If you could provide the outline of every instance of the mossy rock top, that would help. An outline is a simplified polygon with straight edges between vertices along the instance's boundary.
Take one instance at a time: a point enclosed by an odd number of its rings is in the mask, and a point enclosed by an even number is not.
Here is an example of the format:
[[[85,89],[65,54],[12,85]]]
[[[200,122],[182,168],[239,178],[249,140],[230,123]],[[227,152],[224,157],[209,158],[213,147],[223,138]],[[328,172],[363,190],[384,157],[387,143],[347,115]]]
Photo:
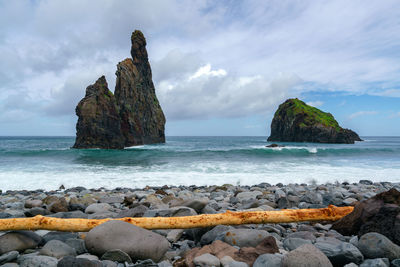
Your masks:
[[[325,126],[334,128],[336,131],[340,131],[342,129],[331,113],[324,112],[317,108],[309,105],[302,101],[297,98],[292,98],[294,99],[289,99],[279,106],[278,110],[276,111],[275,115],[282,116],[280,115],[285,114],[288,118],[292,117],[294,118],[298,117],[302,117],[303,119],[299,126],[302,127],[308,127],[312,126],[316,124],[321,124]]]
[[[361,140],[357,133],[351,130],[342,128],[332,115],[317,108],[311,106],[296,98],[286,100],[283,104],[281,104],[275,114],[271,124],[271,134],[267,141],[295,142],[306,142],[329,143],[353,143]]]

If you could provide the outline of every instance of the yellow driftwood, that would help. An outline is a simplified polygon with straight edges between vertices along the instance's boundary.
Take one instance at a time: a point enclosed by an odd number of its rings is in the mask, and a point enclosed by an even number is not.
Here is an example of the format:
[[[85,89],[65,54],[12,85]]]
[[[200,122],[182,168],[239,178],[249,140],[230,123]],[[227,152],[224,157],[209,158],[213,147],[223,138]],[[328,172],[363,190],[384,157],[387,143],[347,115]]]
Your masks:
[[[283,223],[307,221],[334,221],[339,219],[353,211],[353,207],[336,207],[331,204],[328,208],[314,209],[281,210],[277,211],[258,211],[228,212],[217,214],[205,214],[193,216],[177,217],[143,217],[139,218],[97,219],[65,219],[49,217],[44,217],[39,215],[31,218],[22,218],[0,219],[0,231],[13,230],[37,230],[42,229],[58,231],[81,232],[85,232],[101,224],[110,220],[119,220],[127,222],[146,229],[183,229],[190,228],[207,227],[219,225],[261,224],[266,223]]]

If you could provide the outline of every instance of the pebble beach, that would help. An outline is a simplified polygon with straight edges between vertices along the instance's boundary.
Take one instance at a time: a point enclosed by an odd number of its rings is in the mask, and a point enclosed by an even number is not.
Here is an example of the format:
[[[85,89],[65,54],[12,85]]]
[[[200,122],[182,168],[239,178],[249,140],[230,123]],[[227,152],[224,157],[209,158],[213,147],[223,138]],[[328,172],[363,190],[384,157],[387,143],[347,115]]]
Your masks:
[[[233,267],[258,266],[400,266],[400,247],[380,233],[368,233],[362,236],[345,236],[332,229],[331,222],[270,224],[230,226],[222,225],[207,228],[160,230],[146,230],[124,222],[114,220],[98,226],[87,232],[62,232],[42,230],[1,232],[0,241],[0,262],[1,266],[133,266],[229,266]],[[324,208],[332,204],[336,206],[350,206],[393,188],[400,190],[400,183],[381,182],[377,183],[367,180],[362,180],[356,183],[296,184],[279,184],[273,185],[266,183],[250,186],[231,185],[227,184],[220,186],[168,186],[137,188],[93,189],[78,187],[49,191],[39,190],[7,191],[0,194],[0,215],[1,219],[31,217],[38,215],[61,218],[78,218],[93,219],[135,217],[170,217],[222,213],[228,211],[264,211],[286,209]]]

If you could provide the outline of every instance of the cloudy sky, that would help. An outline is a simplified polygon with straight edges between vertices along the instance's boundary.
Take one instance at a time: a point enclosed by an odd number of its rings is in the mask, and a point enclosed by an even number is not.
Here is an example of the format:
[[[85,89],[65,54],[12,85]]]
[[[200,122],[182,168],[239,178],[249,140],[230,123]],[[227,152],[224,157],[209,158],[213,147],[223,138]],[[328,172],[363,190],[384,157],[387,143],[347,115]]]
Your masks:
[[[116,64],[130,55],[130,33],[136,29],[142,30],[147,39],[147,46],[157,94],[167,118],[167,135],[268,135],[270,122],[277,106],[287,98],[298,97],[309,103],[333,114],[342,126],[354,129],[361,135],[400,135],[400,4],[399,0],[353,1],[259,0],[240,1],[150,0],[139,1],[83,0],[14,1],[0,0],[0,135],[74,135],[77,118],[74,113],[75,106],[84,95],[86,87],[105,74],[112,91],[114,87]]]

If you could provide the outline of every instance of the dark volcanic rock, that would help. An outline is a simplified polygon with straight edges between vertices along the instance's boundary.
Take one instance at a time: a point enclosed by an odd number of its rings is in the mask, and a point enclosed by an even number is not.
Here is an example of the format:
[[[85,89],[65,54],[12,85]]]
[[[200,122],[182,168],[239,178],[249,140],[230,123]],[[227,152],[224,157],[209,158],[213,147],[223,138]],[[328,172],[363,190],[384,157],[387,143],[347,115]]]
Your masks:
[[[95,148],[118,149],[124,148],[125,143],[125,139],[121,131],[121,122],[114,96],[108,88],[104,75],[97,80],[95,84],[87,87],[85,97],[81,100],[76,108],[76,114],[78,117],[78,121],[76,126],[77,132],[74,148]]]
[[[142,33],[136,30],[131,37],[131,57],[124,60],[117,65],[116,78],[115,97],[108,88],[104,75],[93,85],[87,87],[85,96],[79,103],[76,109],[76,113],[78,117],[76,142],[73,148],[93,148],[120,149],[130,146],[165,142],[165,135],[164,131],[165,121],[164,115],[155,93],[151,70],[146,49],[146,41]]]
[[[395,243],[400,245],[400,192],[393,188],[386,192],[381,193],[365,201],[360,202],[355,206],[354,211],[333,224],[332,228],[344,235],[356,235],[361,236],[366,233],[371,232],[377,232],[387,237]]]
[[[289,99],[279,106],[279,107],[275,114],[271,124],[271,134],[268,139],[268,141],[292,142],[305,142],[328,143],[354,143],[354,141],[362,141],[358,135],[358,134],[351,130],[342,128],[330,113],[326,113],[314,107],[308,105],[296,98],[297,99]]]
[[[121,62],[117,65],[115,95],[117,104],[120,108],[121,126],[122,133],[125,137],[125,146],[130,146],[155,143],[161,143],[165,142],[165,136],[164,132],[165,118],[162,110],[155,93],[154,85],[152,79],[152,74],[146,49],[146,41],[143,35],[139,30],[132,33],[131,40],[132,44],[131,49],[131,54],[132,58],[128,58]]]

